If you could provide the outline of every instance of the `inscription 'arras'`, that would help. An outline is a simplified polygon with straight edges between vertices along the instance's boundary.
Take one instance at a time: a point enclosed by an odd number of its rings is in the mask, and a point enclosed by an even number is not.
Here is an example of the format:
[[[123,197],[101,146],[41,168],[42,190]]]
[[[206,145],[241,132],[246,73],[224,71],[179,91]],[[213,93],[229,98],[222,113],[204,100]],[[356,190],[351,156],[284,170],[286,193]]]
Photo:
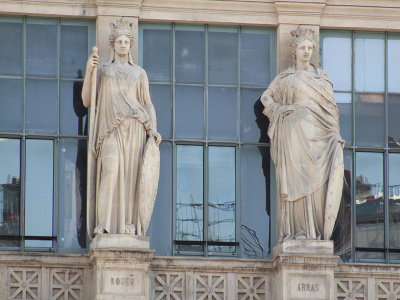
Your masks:
[[[134,284],[134,278],[115,278],[111,277],[110,279],[111,281],[111,285],[115,285],[120,286],[118,285],[125,286],[133,286]]]
[[[319,285],[320,284],[298,283],[297,291],[304,291],[315,292],[319,291]]]

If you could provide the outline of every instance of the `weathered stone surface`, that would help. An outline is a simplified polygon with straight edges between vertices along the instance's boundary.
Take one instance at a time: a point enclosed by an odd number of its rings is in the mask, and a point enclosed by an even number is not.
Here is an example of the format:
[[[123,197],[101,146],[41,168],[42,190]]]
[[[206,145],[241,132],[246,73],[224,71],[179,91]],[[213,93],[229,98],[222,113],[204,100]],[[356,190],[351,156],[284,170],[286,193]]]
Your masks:
[[[132,249],[149,249],[149,237],[143,236],[139,236],[127,234],[97,234],[94,238],[90,244],[90,249],[117,249],[121,250]]]

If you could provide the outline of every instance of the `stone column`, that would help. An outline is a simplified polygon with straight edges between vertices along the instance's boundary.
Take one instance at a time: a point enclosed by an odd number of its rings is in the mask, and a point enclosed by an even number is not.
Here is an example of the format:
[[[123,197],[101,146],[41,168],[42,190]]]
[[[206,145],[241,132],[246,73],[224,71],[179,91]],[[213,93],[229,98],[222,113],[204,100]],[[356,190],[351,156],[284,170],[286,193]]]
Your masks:
[[[334,271],[338,261],[338,257],[333,255],[333,241],[301,240],[290,240],[281,242],[273,248],[274,258],[274,267],[276,271],[275,299],[286,300],[334,300],[334,293],[335,289],[334,282]]]
[[[154,250],[149,250],[149,237],[144,237],[125,234],[102,234],[95,237],[91,243],[90,248],[89,261],[92,268],[92,274],[90,290],[91,290],[90,300],[148,300],[150,296],[149,271],[149,265],[153,257]]]

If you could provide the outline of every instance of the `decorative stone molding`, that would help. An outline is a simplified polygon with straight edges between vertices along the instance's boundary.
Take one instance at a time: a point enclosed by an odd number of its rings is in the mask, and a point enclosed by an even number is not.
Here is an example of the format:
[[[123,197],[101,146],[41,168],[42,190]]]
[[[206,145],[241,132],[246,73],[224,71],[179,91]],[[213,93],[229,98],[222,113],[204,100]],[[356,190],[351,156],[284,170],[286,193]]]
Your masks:
[[[83,299],[83,271],[74,269],[52,269],[50,273],[50,300],[74,299],[78,300]]]
[[[177,273],[171,272],[173,273],[158,273],[154,274],[154,298],[157,300],[167,300],[174,299],[179,300],[184,299],[185,289],[185,273]]]
[[[21,299],[23,300],[28,299],[41,300],[41,268],[18,268],[8,267],[9,279],[9,299]]]
[[[267,299],[268,291],[267,293],[267,289],[272,287],[268,287],[266,277],[262,276],[252,275],[242,275],[244,276],[237,275],[237,299],[242,300],[248,299],[250,300],[263,299]]]
[[[195,281],[195,285],[194,289],[195,299],[227,299],[226,292],[226,278],[225,274],[194,274]]]
[[[340,300],[365,299],[369,299],[371,298],[366,298],[367,296],[367,281],[364,279],[357,279],[350,278],[346,279],[337,279],[335,280],[336,286],[336,299]]]

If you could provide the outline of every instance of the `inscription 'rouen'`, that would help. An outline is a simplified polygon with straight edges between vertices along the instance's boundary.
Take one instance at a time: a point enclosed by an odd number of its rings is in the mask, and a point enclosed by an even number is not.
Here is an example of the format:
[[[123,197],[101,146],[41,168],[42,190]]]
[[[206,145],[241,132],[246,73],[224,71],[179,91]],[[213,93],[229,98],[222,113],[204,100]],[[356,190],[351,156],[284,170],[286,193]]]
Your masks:
[[[319,284],[302,283],[298,283],[297,291],[315,292],[319,291]]]
[[[111,285],[122,286],[133,286],[134,284],[134,279],[133,277],[129,278],[125,277],[116,277],[118,278],[111,277],[110,280]]]

